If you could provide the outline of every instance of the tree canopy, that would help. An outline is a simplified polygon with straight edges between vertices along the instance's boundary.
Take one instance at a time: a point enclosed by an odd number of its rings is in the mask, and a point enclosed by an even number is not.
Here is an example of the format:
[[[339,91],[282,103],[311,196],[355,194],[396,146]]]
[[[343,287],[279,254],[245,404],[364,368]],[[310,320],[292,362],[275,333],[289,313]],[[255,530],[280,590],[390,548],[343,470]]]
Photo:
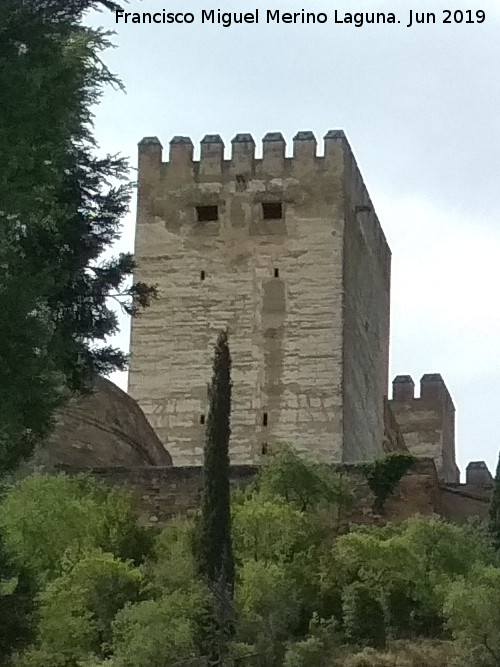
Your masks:
[[[254,663],[263,667],[404,667],[418,664],[432,667],[497,667],[500,653],[499,617],[500,567],[486,530],[473,525],[457,526],[435,518],[415,517],[398,525],[348,526],[325,519],[325,508],[336,509],[330,498],[330,485],[302,510],[293,496],[286,502],[280,485],[258,490],[269,471],[261,470],[256,486],[233,503],[235,574],[231,635],[224,638],[224,654],[235,657],[255,654]],[[0,596],[2,603],[0,655],[8,667],[163,667],[208,654],[213,631],[221,631],[214,622],[213,587],[200,573],[193,549],[196,522],[179,516],[154,535],[139,527],[128,496],[90,479],[35,474],[8,487],[0,501],[0,530],[5,550],[0,552]],[[273,464],[277,479],[295,478],[305,488],[317,488],[307,471],[301,480],[297,475],[300,464],[291,450],[286,458],[277,458]],[[321,523],[329,530],[317,530]]]
[[[126,356],[105,342],[116,331],[119,323],[110,302],[115,298],[131,315],[147,304],[155,289],[140,283],[131,286],[125,283],[135,265],[131,254],[102,257],[119,236],[122,217],[127,210],[131,191],[126,160],[118,156],[99,156],[93,134],[92,109],[108,85],[120,86],[118,79],[102,64],[101,53],[109,44],[106,34],[82,25],[82,14],[91,9],[115,6],[105,0],[4,0],[0,5],[0,87],[2,94],[0,113],[0,284],[0,473],[13,468],[51,428],[55,408],[73,391],[89,390],[94,375],[125,368]]]

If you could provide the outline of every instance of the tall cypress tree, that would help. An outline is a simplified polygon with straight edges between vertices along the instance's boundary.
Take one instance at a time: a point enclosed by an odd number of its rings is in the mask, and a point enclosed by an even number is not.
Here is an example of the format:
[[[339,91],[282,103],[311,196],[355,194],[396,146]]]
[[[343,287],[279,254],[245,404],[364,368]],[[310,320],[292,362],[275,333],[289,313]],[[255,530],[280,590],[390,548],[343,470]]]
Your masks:
[[[229,438],[230,434],[231,381],[231,360],[226,330],[219,333],[215,350],[212,381],[210,389],[210,406],[208,415],[204,456],[202,505],[198,539],[198,560],[201,574],[211,590],[212,596],[212,614],[208,642],[213,664],[218,664],[224,638],[231,634],[232,620],[232,600],[234,588],[234,560],[231,535]]]
[[[490,517],[489,524],[489,529],[494,546],[498,551],[500,548],[500,455],[499,457],[494,482],[493,492],[490,505],[489,513]]]

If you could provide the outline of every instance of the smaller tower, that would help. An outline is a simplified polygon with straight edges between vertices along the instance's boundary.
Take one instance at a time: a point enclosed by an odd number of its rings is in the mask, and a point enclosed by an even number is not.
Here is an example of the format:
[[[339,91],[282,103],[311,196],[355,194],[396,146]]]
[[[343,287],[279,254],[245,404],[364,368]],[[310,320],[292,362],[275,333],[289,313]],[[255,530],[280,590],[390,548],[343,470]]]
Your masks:
[[[467,465],[466,472],[466,484],[473,486],[492,486],[494,481],[485,461],[472,461]]]
[[[409,451],[416,456],[434,458],[440,482],[459,483],[460,475],[455,458],[455,408],[449,392],[440,374],[424,374],[420,382],[420,398],[416,398],[414,394],[415,385],[410,375],[397,375],[393,382],[393,397],[390,403],[393,414],[400,428]]]

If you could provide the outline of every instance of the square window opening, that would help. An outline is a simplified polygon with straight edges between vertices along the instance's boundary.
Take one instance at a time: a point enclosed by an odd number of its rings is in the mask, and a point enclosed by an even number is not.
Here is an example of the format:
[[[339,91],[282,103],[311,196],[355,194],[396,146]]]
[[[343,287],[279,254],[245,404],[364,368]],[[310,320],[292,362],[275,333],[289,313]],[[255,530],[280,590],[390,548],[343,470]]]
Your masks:
[[[262,205],[263,220],[277,220],[282,219],[283,215],[283,207],[281,202],[276,203],[274,202],[263,202]]]
[[[202,222],[217,221],[218,219],[218,205],[212,205],[208,206],[196,206],[197,220],[198,222]]]

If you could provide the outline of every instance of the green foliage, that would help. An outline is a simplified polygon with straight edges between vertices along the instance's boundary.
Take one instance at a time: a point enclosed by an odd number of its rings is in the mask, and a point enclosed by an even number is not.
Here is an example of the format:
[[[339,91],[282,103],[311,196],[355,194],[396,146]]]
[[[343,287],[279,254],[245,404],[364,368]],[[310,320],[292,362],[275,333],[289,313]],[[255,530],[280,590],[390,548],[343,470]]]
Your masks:
[[[424,520],[415,518],[408,521],[405,525],[401,540],[406,541],[416,560],[417,566],[413,572],[413,594],[419,605],[414,615],[415,633],[421,636],[436,637],[443,636],[443,618],[442,609],[447,585],[461,576],[467,575],[478,563],[488,564],[493,562],[494,555],[484,536],[473,527],[461,527],[436,519]]]
[[[144,569],[149,582],[148,590],[156,597],[172,593],[179,590],[187,591],[199,583],[197,568],[193,552],[193,544],[195,527],[192,521],[185,519],[178,518],[169,523],[155,538],[151,557],[147,559]]]
[[[469,664],[474,657],[474,664],[486,667],[497,667],[500,663],[500,569],[489,566],[475,566],[466,577],[462,577],[453,582],[449,587],[444,606],[444,612],[454,636],[469,656]]]
[[[35,657],[38,653],[51,658],[50,664],[73,665],[78,661],[90,655],[106,656],[111,638],[111,624],[118,610],[128,602],[138,600],[141,583],[141,575],[139,570],[131,565],[118,560],[111,555],[100,551],[91,551],[83,554],[76,563],[66,562],[61,576],[49,583],[40,596],[39,623],[37,641],[34,651]]]
[[[103,64],[100,55],[109,44],[104,33],[82,26],[82,16],[88,9],[114,4],[103,0],[3,0],[0,4],[0,87],[3,93],[0,111],[0,153],[3,159],[0,174],[0,464],[0,474],[15,467],[52,428],[54,410],[74,391],[87,391],[95,374],[124,368],[126,359],[122,352],[105,344],[107,337],[118,330],[118,320],[110,305],[110,297],[119,301],[125,310],[132,313],[148,303],[155,290],[141,283],[128,287],[123,283],[131,274],[135,262],[129,253],[101,261],[102,255],[119,236],[122,215],[127,211],[130,193],[127,161],[115,156],[97,157],[92,130],[92,107],[98,102],[106,85],[120,85]]]
[[[313,636],[309,636],[305,639],[294,643],[288,646],[284,656],[283,667],[308,667],[315,664],[318,667],[325,665],[325,658],[330,657],[324,655],[325,651],[323,643],[318,637]]]
[[[327,616],[332,614],[332,600],[321,594],[321,584],[319,576],[319,567],[322,544],[317,542],[318,534],[310,509],[306,515],[280,497],[270,499],[255,490],[252,496],[233,508],[233,529],[236,561],[243,566],[251,560],[260,563],[275,563],[283,567],[288,581],[292,584],[299,600],[299,624],[297,630],[306,632],[313,612],[318,612]],[[340,613],[340,598],[333,605],[336,611]]]
[[[499,455],[494,482],[493,493],[491,499],[489,511],[489,531],[496,550],[500,550],[500,457]]]
[[[235,641],[229,641],[227,629],[235,623],[232,607],[228,616],[215,588],[208,590],[202,583],[192,551],[194,524],[185,518],[174,521],[159,533],[140,571],[110,555],[85,551],[89,545],[115,549],[117,556],[127,557],[121,536],[135,534],[133,516],[120,523],[121,505],[107,488],[86,478],[76,479],[35,475],[11,487],[3,503],[11,502],[12,510],[0,509],[0,518],[10,516],[9,530],[18,531],[14,545],[25,532],[26,541],[17,562],[27,559],[43,590],[40,595],[39,624],[34,644],[13,662],[18,667],[129,667],[136,665],[156,667],[215,651],[229,655],[258,654],[253,663],[262,667],[342,664],[347,647],[342,647],[335,620],[321,621],[333,615],[351,646],[383,645],[386,634],[392,637],[430,636],[443,634],[443,602],[449,605],[454,584],[477,585],[476,568],[494,569],[495,555],[485,535],[475,526],[458,527],[435,519],[414,518],[400,525],[358,528],[347,534],[323,537],[314,526],[325,506],[320,501],[303,511],[280,496],[255,490],[233,508],[233,527],[238,568],[235,603],[237,614]],[[418,665],[419,652],[406,651],[399,659],[391,652],[363,652],[352,657],[352,665]],[[489,667],[484,645],[459,639],[465,665]],[[465,615],[480,627],[484,621],[475,619],[473,608]],[[39,553],[31,553],[39,540]],[[41,527],[53,537],[49,541]]]
[[[234,660],[235,664],[235,667],[238,667],[238,661],[243,661],[243,665],[245,665],[244,659],[256,655],[255,651],[255,647],[251,644],[246,643],[238,641],[229,641],[227,647],[228,651],[227,654],[228,658]]]
[[[398,526],[366,528],[339,537],[331,551],[323,556],[320,571],[323,594],[332,596],[349,584],[358,581],[369,587],[384,603],[391,634],[396,637],[429,636],[440,636],[443,632],[442,606],[447,583],[469,572],[476,562],[491,563],[494,558],[486,539],[472,527],[459,527],[436,519],[414,518]]]
[[[340,616],[341,604],[340,593],[330,596],[328,591],[322,595],[319,573],[320,557],[325,548],[334,538],[338,529],[338,507],[352,497],[351,491],[337,475],[326,467],[324,475],[322,468],[305,462],[292,450],[284,449],[274,455],[261,472],[254,488],[242,496],[233,509],[233,529],[236,559],[241,563],[251,559],[257,561],[274,562],[285,566],[288,578],[293,584],[300,602],[299,620],[297,632],[306,633],[312,614],[318,612],[327,617],[335,613]],[[301,473],[306,476],[301,482]]]
[[[290,561],[296,552],[307,548],[308,544],[307,538],[308,534],[306,517],[292,506],[281,499],[267,500],[258,494],[255,494],[245,502],[235,507],[233,515],[233,527],[235,551],[237,558],[241,560],[249,559],[271,561]]]
[[[167,525],[155,539],[152,555],[145,562],[143,570],[147,582],[144,589],[147,595],[158,601],[173,594],[184,595],[188,599],[195,599],[199,601],[198,607],[195,614],[190,617],[193,642],[198,652],[203,654],[210,650],[210,643],[213,634],[217,634],[218,629],[216,620],[213,616],[218,612],[214,607],[214,602],[205,583],[201,580],[197,568],[197,564],[193,552],[193,542],[195,534],[195,526],[191,520],[178,518]]]
[[[113,625],[113,667],[163,667],[186,659],[196,654],[197,617],[205,602],[203,596],[198,593],[175,592],[156,600],[148,600],[126,607],[118,613]]]
[[[428,615],[424,618],[422,612],[423,605],[416,597],[412,584],[406,585],[402,583],[396,583],[389,587],[385,595],[385,604],[386,608],[387,622],[391,635],[396,638],[407,638],[418,634],[417,624],[425,620],[430,620]]]
[[[400,641],[394,642],[384,651],[367,648],[348,657],[336,664],[343,667],[466,667],[463,663],[454,663],[455,650],[451,642],[425,640],[425,641],[406,642]]]
[[[236,601],[239,619],[238,636],[241,641],[254,645],[264,664],[269,665],[279,664],[284,652],[284,641],[295,629],[299,620],[300,604],[294,583],[287,575],[287,571],[284,565],[271,562],[248,560],[241,566],[239,583],[236,589]]]
[[[34,600],[35,594],[34,583],[24,568],[15,566],[7,554],[2,539],[0,539],[0,664],[6,664],[8,658],[13,650],[21,648],[31,640],[34,630]]]
[[[500,620],[493,608],[499,598],[497,559],[488,535],[480,526],[456,526],[437,519],[413,518],[399,525],[352,527],[350,533],[340,534],[336,525],[328,534],[323,512],[335,514],[335,504],[318,496],[301,510],[297,502],[271,490],[273,485],[247,492],[233,508],[232,524],[237,570],[234,604],[228,604],[227,587],[201,577],[195,551],[196,525],[188,519],[177,519],[165,527],[149,545],[142,538],[126,496],[88,478],[54,477],[36,474],[8,487],[0,507],[0,522],[13,560],[0,592],[15,593],[22,568],[30,573],[39,589],[36,635],[28,649],[12,660],[14,667],[159,667],[201,655],[239,657],[253,653],[252,663],[257,667],[293,667],[347,665],[406,667],[449,664],[437,661],[442,649],[398,648],[358,651],[363,646],[383,647],[386,636],[403,638],[456,636],[462,653],[454,667],[490,667]],[[15,642],[6,617],[4,628],[6,656]],[[19,637],[19,649],[29,638],[29,623]],[[135,556],[137,563],[146,555],[139,569],[126,559]],[[26,596],[27,622],[34,618]],[[15,618],[14,597],[9,608]],[[341,636],[350,643],[342,646]]]
[[[337,628],[337,622],[333,619],[322,619],[316,614],[314,614],[309,625],[309,632],[307,637],[301,641],[289,643],[284,658],[283,667],[308,667],[312,665],[319,667],[328,667],[331,663],[332,659],[338,655],[341,651],[341,638]]]
[[[364,463],[360,466],[366,477],[369,485],[375,496],[374,505],[374,512],[382,513],[386,501],[394,491],[398,483],[415,461],[415,457],[408,454],[392,454],[369,463]]]
[[[94,548],[100,548],[121,558],[139,561],[150,547],[150,539],[147,533],[138,526],[127,494],[85,477],[53,476],[37,473],[14,484],[7,491],[0,506],[0,525],[5,537],[5,544],[17,565],[25,567],[40,584],[60,574],[63,556],[68,551],[78,552]]]
[[[281,497],[303,512],[309,509],[316,509],[320,506],[328,506],[331,513],[332,506],[339,508],[349,507],[352,503],[352,492],[346,480],[326,466],[310,462],[302,458],[292,449],[288,447],[282,447],[262,466],[257,483],[258,488],[262,495],[272,498]]]
[[[343,619],[345,636],[348,642],[356,645],[380,648],[384,647],[386,642],[386,634],[384,614],[383,608],[379,600],[369,587],[359,582],[354,582],[345,588],[343,596]]]

